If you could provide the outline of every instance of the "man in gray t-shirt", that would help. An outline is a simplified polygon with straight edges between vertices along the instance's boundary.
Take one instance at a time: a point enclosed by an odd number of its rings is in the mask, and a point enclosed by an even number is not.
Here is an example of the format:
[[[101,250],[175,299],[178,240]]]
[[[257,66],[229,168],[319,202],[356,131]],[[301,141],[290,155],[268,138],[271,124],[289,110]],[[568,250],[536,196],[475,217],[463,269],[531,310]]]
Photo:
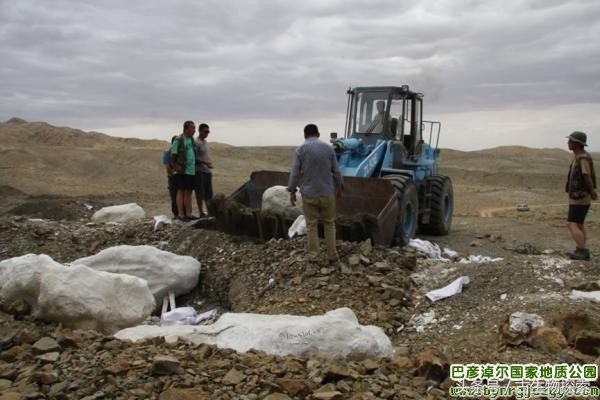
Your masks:
[[[203,207],[203,202],[205,203],[213,198],[212,181],[212,163],[208,154],[208,148],[206,139],[210,132],[209,126],[203,123],[198,126],[199,136],[194,143],[196,158],[195,193],[200,215],[201,217],[207,215],[205,211],[208,208]]]

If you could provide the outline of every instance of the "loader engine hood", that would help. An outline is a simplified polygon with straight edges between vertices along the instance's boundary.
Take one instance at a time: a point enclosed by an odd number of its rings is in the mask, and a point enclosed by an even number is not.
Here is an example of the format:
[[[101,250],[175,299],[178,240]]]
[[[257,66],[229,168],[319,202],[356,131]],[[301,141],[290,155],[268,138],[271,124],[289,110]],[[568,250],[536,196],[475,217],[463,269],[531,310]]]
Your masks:
[[[343,176],[368,177],[373,177],[378,175],[386,148],[386,142],[382,140],[378,140],[375,144],[371,144],[367,145],[362,138],[345,138],[335,140],[333,144],[338,160],[340,171]]]
[[[333,145],[336,153],[347,152],[354,152],[352,151],[360,152],[366,150],[362,139],[356,138],[342,138],[334,141]]]

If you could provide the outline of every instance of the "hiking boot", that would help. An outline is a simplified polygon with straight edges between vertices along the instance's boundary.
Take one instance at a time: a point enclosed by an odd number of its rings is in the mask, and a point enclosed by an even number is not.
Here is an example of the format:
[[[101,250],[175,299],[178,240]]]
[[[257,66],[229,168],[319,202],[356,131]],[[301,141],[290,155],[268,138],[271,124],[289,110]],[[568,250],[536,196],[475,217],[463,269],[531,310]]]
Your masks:
[[[578,260],[589,261],[590,259],[590,254],[589,249],[583,248],[576,248],[574,252],[569,254],[569,258],[573,260]]]

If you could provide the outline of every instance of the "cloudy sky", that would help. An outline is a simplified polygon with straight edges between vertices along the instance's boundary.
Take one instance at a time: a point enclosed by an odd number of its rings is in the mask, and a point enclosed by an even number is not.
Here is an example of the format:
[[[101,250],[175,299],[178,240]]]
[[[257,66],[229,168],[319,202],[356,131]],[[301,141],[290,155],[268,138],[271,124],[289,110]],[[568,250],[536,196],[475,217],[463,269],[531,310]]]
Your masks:
[[[348,86],[406,85],[425,94],[424,118],[442,121],[441,147],[469,150],[512,144],[565,148],[565,136],[575,129],[588,132],[591,150],[600,152],[600,0],[515,0],[493,1],[461,0],[406,1],[402,0],[234,0],[224,1],[202,0],[94,0],[0,0],[0,120],[17,117],[122,136],[166,139],[181,130],[181,122],[188,119],[211,124],[212,140],[238,145],[294,145],[302,142],[302,128],[308,121],[318,124],[323,135],[343,131]]]

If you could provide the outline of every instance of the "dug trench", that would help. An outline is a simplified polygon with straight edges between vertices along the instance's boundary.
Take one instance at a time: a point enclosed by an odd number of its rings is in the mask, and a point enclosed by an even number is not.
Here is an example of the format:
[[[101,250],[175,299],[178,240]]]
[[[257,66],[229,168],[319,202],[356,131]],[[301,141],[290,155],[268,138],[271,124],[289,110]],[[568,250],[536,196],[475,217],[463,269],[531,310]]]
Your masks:
[[[260,243],[212,230],[198,229],[180,224],[163,225],[155,232],[153,221],[149,220],[124,225],[96,224],[78,220],[55,220],[6,215],[0,218],[0,230],[4,233],[0,248],[0,260],[30,253],[48,255],[60,263],[67,263],[79,258],[93,255],[106,248],[123,244],[136,245],[149,245],[178,254],[192,256],[202,263],[200,282],[193,292],[178,299],[176,304],[197,306],[199,301],[204,301],[204,307],[216,306],[222,310],[276,314],[316,315],[340,307],[348,307],[354,310],[361,323],[381,326],[389,334],[393,334],[396,327],[404,323],[413,300],[415,287],[409,275],[416,265],[415,252],[409,249],[391,248],[371,245],[368,241],[357,243],[339,241],[339,253],[343,261],[334,266],[304,262],[304,238],[288,240],[274,239]]]
[[[202,300],[236,312],[251,312],[275,314],[317,315],[336,308],[347,307],[353,309],[361,323],[381,326],[389,334],[393,334],[394,328],[402,324],[412,302],[414,286],[410,278],[410,272],[415,266],[416,260],[413,251],[373,246],[368,242],[357,243],[339,242],[338,251],[344,261],[334,266],[305,262],[304,257],[304,239],[272,239],[263,244],[247,241],[218,232],[201,230],[183,230],[178,232],[171,242],[175,243],[170,250],[178,254],[188,254],[202,261],[201,281],[197,290],[181,299],[185,303],[193,303]]]

